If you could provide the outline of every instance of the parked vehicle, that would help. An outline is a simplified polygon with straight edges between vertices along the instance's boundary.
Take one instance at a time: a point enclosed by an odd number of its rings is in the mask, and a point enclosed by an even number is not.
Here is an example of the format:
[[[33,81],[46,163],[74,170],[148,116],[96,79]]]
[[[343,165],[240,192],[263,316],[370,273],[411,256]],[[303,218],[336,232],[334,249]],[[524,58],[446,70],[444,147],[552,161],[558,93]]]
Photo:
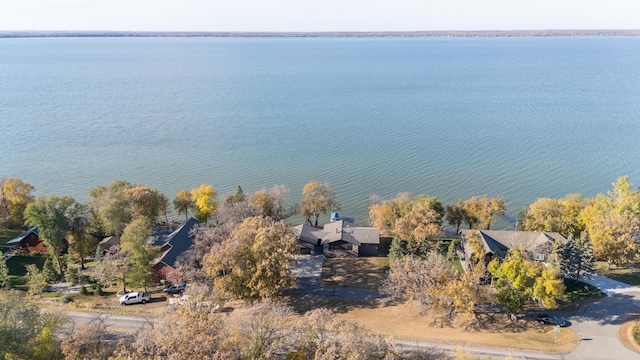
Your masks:
[[[139,292],[134,292],[123,295],[119,300],[120,304],[121,305],[126,305],[140,303],[144,304],[151,301],[151,297],[149,293]]]
[[[182,283],[170,285],[164,288],[163,291],[164,292],[168,294],[177,294],[181,293],[185,290],[186,286],[186,282],[182,282]]]
[[[539,315],[536,319],[541,325],[549,324],[550,325],[557,325],[561,327],[565,327],[570,326],[570,322],[562,318],[559,318],[555,316],[550,316],[546,314],[541,314],[543,315]]]

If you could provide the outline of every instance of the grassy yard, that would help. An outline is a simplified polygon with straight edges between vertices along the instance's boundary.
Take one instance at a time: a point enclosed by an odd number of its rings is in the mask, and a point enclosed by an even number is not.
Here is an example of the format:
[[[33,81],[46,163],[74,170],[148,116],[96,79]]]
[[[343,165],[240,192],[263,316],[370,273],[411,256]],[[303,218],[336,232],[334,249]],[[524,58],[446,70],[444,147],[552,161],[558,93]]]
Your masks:
[[[371,290],[377,290],[380,286],[385,277],[388,270],[388,261],[386,257],[361,257],[357,258],[329,258],[324,260],[323,264],[321,277],[323,286],[330,287],[334,287],[355,288]]]
[[[596,262],[596,269],[597,273],[603,276],[635,286],[640,287],[640,263],[636,263],[634,267],[617,267],[614,265],[611,266],[611,269],[607,270],[607,262]]]
[[[618,329],[617,333],[618,337],[623,344],[628,348],[640,354],[640,315],[634,315],[625,321]]]
[[[24,276],[26,274],[26,270],[25,266],[29,264],[35,264],[41,270],[47,257],[43,256],[14,256],[7,260],[7,265],[9,272],[11,282],[11,286],[19,289],[24,287],[26,282]]]
[[[325,307],[331,309],[342,319],[355,321],[382,335],[397,339],[477,346],[483,346],[518,349],[528,349],[549,352],[566,352],[572,350],[579,343],[576,335],[570,328],[562,328],[556,339],[553,326],[542,326],[533,319],[519,319],[516,324],[512,324],[505,314],[480,314],[472,327],[456,323],[443,323],[428,315],[422,315],[412,306],[407,304],[389,303],[382,299],[372,299],[368,300],[307,295],[302,297],[288,298],[286,303],[292,307],[296,313],[300,314],[318,307]]]
[[[598,298],[606,296],[604,293],[597,288],[593,286],[580,281],[577,281],[572,279],[564,278],[564,284],[566,288],[564,297],[567,304],[564,305],[571,305],[578,301],[585,299],[592,298]]]
[[[1,229],[0,230],[0,245],[4,245],[7,242],[17,237],[23,231],[19,230]]]

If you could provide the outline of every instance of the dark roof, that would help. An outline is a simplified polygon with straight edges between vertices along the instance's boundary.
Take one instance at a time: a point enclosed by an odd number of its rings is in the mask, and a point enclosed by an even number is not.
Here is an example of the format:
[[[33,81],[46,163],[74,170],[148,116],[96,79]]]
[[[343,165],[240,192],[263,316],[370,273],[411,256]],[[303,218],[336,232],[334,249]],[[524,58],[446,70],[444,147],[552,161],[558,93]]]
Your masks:
[[[466,237],[468,233],[473,231],[480,235],[485,247],[486,253],[496,253],[505,252],[511,249],[523,248],[524,249],[532,249],[545,243],[552,243],[556,241],[565,241],[567,238],[556,232],[536,232],[522,231],[500,230],[461,230],[462,235]]]
[[[33,227],[22,233],[15,238],[5,243],[8,245],[11,245],[20,243],[21,241],[32,233],[34,233],[39,236],[38,227]]]
[[[168,236],[165,245],[169,245],[169,249],[164,252],[158,261],[174,268],[177,258],[189,249],[194,243],[194,237],[190,231],[200,223],[192,217],[176,230]]]
[[[379,244],[379,229],[372,227],[359,227],[353,226],[353,223],[343,220],[338,220],[324,225],[322,229],[316,228],[306,223],[296,226],[293,228],[297,235],[299,240],[316,245],[319,238],[322,244],[338,242],[346,242],[358,245],[365,243],[372,244]]]

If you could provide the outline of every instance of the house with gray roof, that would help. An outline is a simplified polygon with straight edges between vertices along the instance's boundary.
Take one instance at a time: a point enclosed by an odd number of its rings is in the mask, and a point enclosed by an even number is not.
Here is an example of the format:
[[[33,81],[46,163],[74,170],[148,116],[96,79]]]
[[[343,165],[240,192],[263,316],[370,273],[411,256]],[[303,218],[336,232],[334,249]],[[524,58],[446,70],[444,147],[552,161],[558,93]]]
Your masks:
[[[553,244],[558,241],[563,242],[567,240],[564,236],[556,232],[541,232],[498,230],[461,230],[461,243],[464,253],[460,260],[464,261],[470,258],[473,250],[469,244],[469,240],[474,237],[481,241],[485,252],[484,257],[487,262],[496,256],[504,258],[510,249],[521,249],[528,260],[547,262],[551,254]]]
[[[160,247],[162,254],[156,261],[153,267],[158,282],[162,282],[172,278],[172,274],[175,270],[177,266],[176,261],[177,263],[178,258],[193,246],[195,238],[195,236],[192,231],[195,228],[200,224],[197,220],[192,217],[185,222],[177,229],[166,237],[166,241]]]
[[[321,254],[339,256],[377,256],[380,243],[379,229],[371,227],[363,227],[355,226],[352,221],[341,219],[324,225],[323,228],[317,228],[306,223],[294,227],[293,229],[298,237],[301,253],[320,255]]]

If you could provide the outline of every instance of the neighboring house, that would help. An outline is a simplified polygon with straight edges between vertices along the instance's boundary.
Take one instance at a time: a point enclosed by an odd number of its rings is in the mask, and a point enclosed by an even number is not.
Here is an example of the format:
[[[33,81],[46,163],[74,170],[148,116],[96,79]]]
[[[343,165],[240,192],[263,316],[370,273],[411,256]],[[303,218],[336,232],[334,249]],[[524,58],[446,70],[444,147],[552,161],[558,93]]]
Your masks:
[[[35,252],[44,253],[48,250],[44,243],[39,238],[38,227],[33,227],[22,233],[17,237],[7,242],[6,245],[10,246],[10,250],[14,251],[23,252],[33,253]]]
[[[167,236],[165,242],[160,247],[162,254],[156,261],[153,267],[158,282],[164,282],[172,278],[172,272],[174,272],[176,268],[176,261],[178,257],[187,251],[194,243],[195,237],[192,233],[192,231],[199,223],[195,218],[190,218],[176,230]]]
[[[111,248],[115,246],[119,246],[120,244],[120,237],[118,236],[109,236],[100,241],[99,245],[105,254],[109,252],[110,252]]]
[[[318,255],[325,254],[329,255],[374,256],[378,255],[380,243],[379,229],[371,227],[356,227],[353,222],[342,219],[324,225],[322,229],[314,227],[306,223],[294,227],[300,246],[300,252],[304,254],[313,254]]]
[[[468,260],[471,256],[473,250],[468,243],[470,237],[474,236],[482,242],[485,252],[484,257],[486,262],[490,261],[493,257],[498,256],[504,258],[509,249],[519,249],[523,250],[525,258],[536,261],[547,261],[551,255],[553,243],[557,241],[565,242],[566,238],[558,232],[535,232],[521,231],[499,230],[460,230],[461,242],[464,252],[462,261]]]

